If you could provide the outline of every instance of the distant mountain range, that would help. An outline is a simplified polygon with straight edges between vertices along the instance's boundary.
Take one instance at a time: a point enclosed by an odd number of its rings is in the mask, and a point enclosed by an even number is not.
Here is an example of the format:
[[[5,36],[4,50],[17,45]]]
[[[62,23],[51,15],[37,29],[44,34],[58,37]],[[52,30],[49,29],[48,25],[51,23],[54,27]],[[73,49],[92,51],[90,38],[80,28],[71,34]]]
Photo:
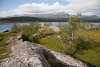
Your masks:
[[[27,17],[31,17],[44,18],[70,18],[71,15],[67,14],[69,13],[61,12],[52,12],[54,13],[50,13],[38,14],[25,14],[18,16],[20,15],[15,15],[11,17],[21,17],[19,16]],[[82,15],[78,17],[81,18],[100,18],[96,15],[92,15],[88,16]]]
[[[2,20],[5,21],[3,20],[10,21],[58,21],[56,22],[60,21],[64,21],[64,22],[69,19],[71,15],[67,13],[63,12],[52,12],[54,13],[50,13],[38,14],[24,14],[19,16],[19,15],[10,16],[5,18],[0,18],[0,20]],[[92,22],[96,21],[99,21],[100,23],[100,18],[96,15],[87,16],[83,15],[81,15],[77,17],[84,19],[82,20],[86,21],[91,21],[89,22],[94,21]]]

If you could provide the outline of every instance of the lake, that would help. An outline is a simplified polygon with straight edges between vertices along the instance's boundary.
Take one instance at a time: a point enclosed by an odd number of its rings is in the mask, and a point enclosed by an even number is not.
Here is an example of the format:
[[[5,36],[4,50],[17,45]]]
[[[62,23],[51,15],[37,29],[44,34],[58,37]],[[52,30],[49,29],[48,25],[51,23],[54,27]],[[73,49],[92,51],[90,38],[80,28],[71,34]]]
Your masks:
[[[5,24],[0,24],[0,32],[2,32],[6,30],[10,30],[14,23],[3,23]],[[58,25],[60,23],[60,24],[64,24],[68,22],[38,22],[41,24],[44,23],[50,24],[48,23],[52,23],[54,25]],[[21,25],[26,24],[30,24],[28,23],[16,23]],[[99,25],[100,23],[93,23],[91,24]]]

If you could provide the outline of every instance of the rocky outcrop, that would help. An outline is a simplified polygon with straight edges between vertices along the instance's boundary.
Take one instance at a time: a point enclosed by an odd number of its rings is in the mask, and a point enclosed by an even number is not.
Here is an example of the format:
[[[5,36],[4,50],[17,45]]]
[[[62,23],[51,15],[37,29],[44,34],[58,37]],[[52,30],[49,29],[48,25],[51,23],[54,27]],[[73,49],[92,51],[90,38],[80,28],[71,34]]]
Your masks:
[[[10,44],[15,44],[10,47],[11,49],[11,53],[9,58],[4,59],[0,61],[0,67],[52,67],[52,64],[57,64],[57,63],[63,66],[59,66],[61,67],[86,67],[88,66],[80,61],[68,56],[64,55],[61,54],[54,51],[48,49],[38,44],[27,42],[29,41],[22,41],[22,39],[19,40],[19,39],[21,35],[16,36],[18,37],[12,38],[7,42]],[[12,43],[9,43],[10,42]]]
[[[16,37],[14,41],[15,41],[16,42],[11,43],[14,44],[16,43],[16,45],[11,46],[11,48],[12,54],[11,52],[10,57],[5,59],[1,61],[3,63],[0,64],[1,66],[0,67],[50,67],[50,66],[46,60],[43,55],[40,47],[35,44],[33,44],[29,42],[26,41],[22,42],[21,40],[17,40],[18,37],[19,38],[19,36],[17,36],[17,38]],[[8,42],[12,42],[13,40],[11,41]]]

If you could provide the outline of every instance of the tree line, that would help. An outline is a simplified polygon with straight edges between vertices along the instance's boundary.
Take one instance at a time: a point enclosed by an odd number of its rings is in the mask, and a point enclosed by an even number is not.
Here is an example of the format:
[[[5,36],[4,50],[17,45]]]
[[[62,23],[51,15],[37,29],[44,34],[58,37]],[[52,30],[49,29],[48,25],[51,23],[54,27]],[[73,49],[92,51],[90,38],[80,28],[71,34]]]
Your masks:
[[[33,22],[34,20],[34,22],[38,21],[43,22],[66,22],[67,20],[67,23],[70,18],[44,18],[30,17],[9,17],[7,18],[1,18],[0,21],[4,22],[5,21],[10,21],[15,22],[13,21],[20,22]],[[100,18],[79,18],[82,19],[83,22],[87,21],[88,22],[100,22]]]

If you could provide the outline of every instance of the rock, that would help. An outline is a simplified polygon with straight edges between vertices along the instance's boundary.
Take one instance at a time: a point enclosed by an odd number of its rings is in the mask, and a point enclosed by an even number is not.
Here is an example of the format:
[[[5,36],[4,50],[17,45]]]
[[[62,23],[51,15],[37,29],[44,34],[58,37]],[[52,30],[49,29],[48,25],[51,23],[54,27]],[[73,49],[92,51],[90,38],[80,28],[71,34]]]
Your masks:
[[[44,48],[43,53],[48,56],[48,60],[53,62],[54,63],[58,62],[56,58],[52,53],[50,53],[52,52],[46,49],[45,50]]]
[[[25,41],[25,36],[22,34],[21,34],[17,36],[17,39],[20,40]]]
[[[68,67],[87,67],[87,65],[79,60],[76,59],[72,57],[65,55],[62,54],[54,51],[46,48],[42,46],[40,46],[44,48],[44,51],[47,55],[48,53],[48,56],[50,60],[50,61],[55,62],[57,62],[58,64],[58,62],[63,64],[67,66]],[[51,61],[51,59],[52,59],[52,60]]]
[[[54,65],[58,63],[58,64],[62,64],[64,66],[61,66],[61,67],[65,66],[63,67],[86,67],[88,66],[84,63],[80,61],[66,55],[63,55],[61,54],[46,48],[38,44],[27,42],[29,41],[23,41],[19,39],[21,36],[21,35],[16,36],[14,39],[9,39],[13,41],[8,41],[13,43],[11,43],[9,44],[17,44],[10,47],[11,48],[11,52],[12,52],[10,55],[10,57],[2,60],[0,60],[0,67],[51,67],[53,66],[49,63],[52,62],[53,65],[54,63]],[[12,42],[14,41],[14,43]],[[55,67],[57,67],[56,65]]]
[[[57,37],[59,39],[61,39],[59,34]]]
[[[55,59],[59,59],[61,63],[62,63],[69,67],[69,66],[74,67],[86,67],[88,66],[84,63],[78,60],[66,55],[63,55],[54,51],[51,51],[51,53],[57,58]]]
[[[9,32],[9,30],[5,30],[4,32]]]
[[[60,28],[56,26],[53,25],[48,27],[51,29],[53,29],[54,32],[59,32],[60,30]]]
[[[47,61],[44,57],[42,51],[42,49],[38,46],[35,44],[29,43],[31,42],[24,41],[24,42],[17,39],[13,40],[16,42],[16,45],[11,46],[11,51],[13,52],[9,55],[12,56],[3,60],[2,59],[2,63],[0,63],[0,67],[51,67]]]

